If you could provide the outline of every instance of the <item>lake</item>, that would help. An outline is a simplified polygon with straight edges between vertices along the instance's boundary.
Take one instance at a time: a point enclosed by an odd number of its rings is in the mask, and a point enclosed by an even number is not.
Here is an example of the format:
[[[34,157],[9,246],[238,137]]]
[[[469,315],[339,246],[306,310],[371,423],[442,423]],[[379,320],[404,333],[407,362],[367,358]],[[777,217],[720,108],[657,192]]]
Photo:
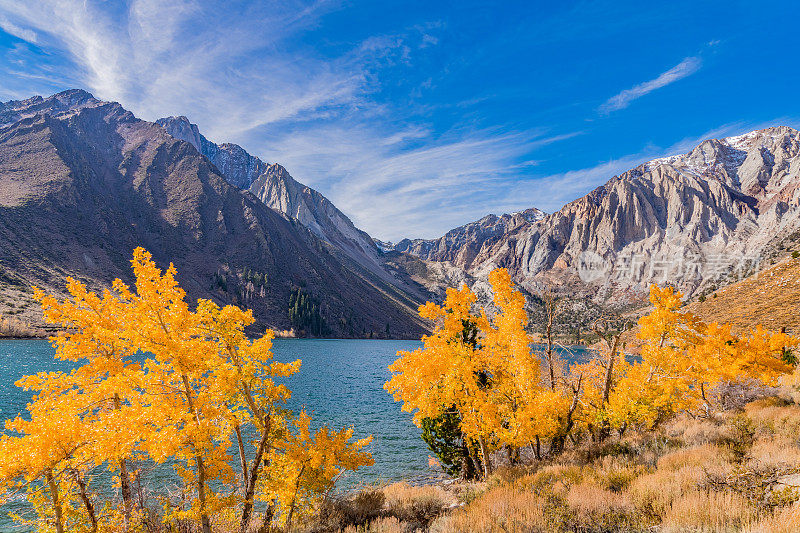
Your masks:
[[[414,482],[421,482],[441,476],[428,466],[428,449],[420,437],[420,430],[413,425],[411,415],[401,411],[400,406],[382,387],[390,376],[387,366],[396,359],[398,350],[412,350],[422,345],[419,341],[315,339],[275,339],[273,350],[276,360],[285,362],[302,359],[302,367],[298,373],[284,382],[294,392],[290,405],[293,409],[306,408],[316,420],[334,428],[353,425],[358,438],[373,434],[374,440],[370,447],[375,461],[375,465],[360,470],[342,481],[343,488],[368,483],[405,479]],[[0,419],[13,418],[24,409],[31,395],[13,384],[22,376],[43,371],[68,371],[72,364],[54,359],[54,350],[46,340],[0,340]],[[4,523],[5,513],[0,511],[0,526]],[[578,354],[585,354],[585,349],[577,348]]]

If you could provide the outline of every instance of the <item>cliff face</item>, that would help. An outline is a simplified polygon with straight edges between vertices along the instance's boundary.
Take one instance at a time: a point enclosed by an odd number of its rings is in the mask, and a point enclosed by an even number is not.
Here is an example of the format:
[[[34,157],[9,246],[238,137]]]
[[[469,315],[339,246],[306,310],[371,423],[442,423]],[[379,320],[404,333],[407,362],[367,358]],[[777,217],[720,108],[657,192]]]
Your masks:
[[[358,228],[324,196],[317,191],[296,181],[285,168],[276,163],[267,163],[247,152],[239,145],[227,143],[221,144],[213,143],[200,134],[196,125],[190,123],[186,117],[168,117],[156,121],[173,137],[189,142],[202,154],[217,167],[229,183],[241,189],[248,189],[267,206],[297,221],[321,239],[334,246],[374,274],[393,284],[398,283],[383,267],[378,248],[369,236]]]
[[[398,251],[411,254],[426,260],[440,262],[447,261],[458,267],[469,270],[481,249],[489,243],[522,226],[542,220],[547,214],[536,208],[531,208],[517,213],[498,216],[490,214],[477,221],[461,226],[450,231],[441,238],[433,240],[413,239],[404,239],[392,247]]]
[[[403,241],[396,247],[427,260],[450,262],[475,278],[484,278],[492,268],[508,267],[518,282],[534,290],[544,281],[584,288],[594,295],[611,294],[621,298],[640,297],[650,283],[673,283],[689,295],[729,273],[745,274],[758,267],[764,252],[776,240],[800,229],[800,132],[787,127],[775,127],[724,139],[705,141],[689,153],[651,161],[611,179],[608,183],[557,211],[538,220],[515,222],[492,216],[452,231],[436,241]]]
[[[39,315],[27,289],[32,283],[51,291],[63,291],[66,276],[78,277],[95,287],[107,286],[116,276],[129,282],[131,250],[140,245],[151,251],[160,266],[175,262],[181,283],[192,298],[202,297],[252,308],[260,326],[284,329],[291,327],[287,311],[289,292],[299,286],[316,300],[331,336],[356,336],[385,333],[388,327],[394,336],[417,337],[424,329],[415,313],[418,301],[368,272],[304,226],[272,210],[254,196],[229,184],[216,165],[200,154],[194,145],[167,134],[161,126],[138,119],[118,104],[98,101],[83,91],[70,91],[53,96],[0,105],[0,231],[0,297],[0,308],[34,321]],[[202,140],[198,132],[188,129],[185,135]]]

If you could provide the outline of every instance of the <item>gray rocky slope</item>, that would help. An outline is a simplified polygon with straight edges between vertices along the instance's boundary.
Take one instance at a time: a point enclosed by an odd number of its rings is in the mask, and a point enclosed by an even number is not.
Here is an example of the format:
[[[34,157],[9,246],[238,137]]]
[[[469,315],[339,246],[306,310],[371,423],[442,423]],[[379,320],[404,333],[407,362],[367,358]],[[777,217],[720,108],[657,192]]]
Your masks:
[[[323,240],[333,245],[373,273],[392,283],[397,283],[396,279],[387,273],[382,264],[379,250],[368,234],[357,228],[348,217],[323,195],[317,191],[296,181],[282,165],[275,163],[267,163],[245,151],[241,146],[230,143],[218,144],[208,140],[185,116],[163,118],[156,121],[172,136],[188,142],[217,167],[228,182],[242,189],[247,189],[269,207],[297,221]]]
[[[427,260],[442,261],[480,281],[495,267],[509,267],[516,280],[531,291],[539,290],[544,283],[562,285],[600,297],[634,300],[641,299],[650,283],[672,283],[691,295],[729,275],[745,274],[758,267],[771,245],[800,229],[800,132],[788,127],[773,127],[734,137],[706,140],[688,153],[650,161],[613,178],[589,194],[538,220],[503,221],[493,216],[455,230],[435,241],[402,241],[397,248]]]
[[[312,295],[331,335],[417,337],[426,327],[415,314],[419,300],[374,275],[294,219],[274,211],[249,192],[230,185],[219,169],[190,144],[167,134],[161,126],[138,119],[116,103],[101,102],[82,90],[70,90],[45,99],[40,97],[0,104],[0,312],[34,321],[41,316],[30,296],[31,284],[55,292],[63,291],[66,276],[76,277],[99,289],[116,277],[131,282],[130,261],[132,249],[140,244],[152,252],[159,265],[176,264],[180,282],[191,298],[209,298],[220,303],[233,303],[253,308],[259,327],[291,328],[287,309],[290,291],[299,288]]]

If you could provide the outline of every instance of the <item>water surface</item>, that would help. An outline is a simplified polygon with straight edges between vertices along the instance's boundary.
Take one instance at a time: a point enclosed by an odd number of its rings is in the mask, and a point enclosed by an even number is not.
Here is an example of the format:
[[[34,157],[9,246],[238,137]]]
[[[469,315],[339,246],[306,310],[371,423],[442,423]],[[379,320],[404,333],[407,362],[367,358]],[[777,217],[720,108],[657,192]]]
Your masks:
[[[374,440],[370,447],[376,464],[350,474],[339,483],[343,489],[364,484],[404,479],[413,482],[421,482],[442,476],[428,466],[428,450],[420,436],[420,431],[412,422],[411,414],[402,412],[401,407],[382,387],[390,376],[387,366],[396,359],[398,350],[412,350],[422,345],[417,341],[371,340],[275,339],[273,350],[276,360],[284,362],[302,359],[300,372],[284,381],[294,394],[288,406],[296,410],[304,408],[312,414],[317,424],[324,423],[333,428],[354,426],[356,439],[372,434]],[[13,418],[24,409],[32,394],[14,386],[15,381],[24,376],[44,371],[70,371],[72,363],[55,360],[53,349],[47,340],[0,340],[0,419]],[[162,466],[148,471],[143,477],[155,488],[177,483],[170,468]],[[10,531],[6,509],[0,510],[0,531]],[[578,348],[571,353],[562,352],[565,359],[572,360],[585,356],[586,350]]]

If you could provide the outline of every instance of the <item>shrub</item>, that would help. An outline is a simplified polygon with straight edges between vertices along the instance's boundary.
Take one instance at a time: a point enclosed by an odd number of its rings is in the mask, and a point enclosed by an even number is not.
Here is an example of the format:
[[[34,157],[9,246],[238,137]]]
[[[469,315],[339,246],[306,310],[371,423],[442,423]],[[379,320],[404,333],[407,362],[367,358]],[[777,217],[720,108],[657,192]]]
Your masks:
[[[753,522],[756,516],[755,511],[743,497],[731,492],[721,492],[689,491],[673,502],[662,522],[662,531],[666,532],[701,531],[734,531]]]
[[[466,508],[436,519],[430,526],[430,533],[493,533],[499,531],[523,531],[533,533],[553,531],[554,516],[547,511],[552,508],[546,500],[531,492],[507,486],[490,489]]]

